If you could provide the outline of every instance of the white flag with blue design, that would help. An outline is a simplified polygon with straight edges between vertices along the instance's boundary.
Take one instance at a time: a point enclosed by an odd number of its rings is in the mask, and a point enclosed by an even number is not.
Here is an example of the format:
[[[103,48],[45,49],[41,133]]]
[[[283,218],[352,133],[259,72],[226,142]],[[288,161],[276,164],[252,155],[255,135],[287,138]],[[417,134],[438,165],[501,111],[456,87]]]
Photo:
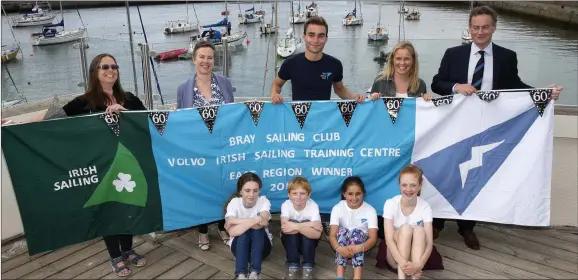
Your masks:
[[[435,107],[429,102],[425,102],[421,99],[417,100],[416,111],[415,143],[411,160],[424,170],[424,181],[422,197],[430,203],[434,217],[440,218],[472,220],[521,225],[542,226],[550,226],[550,198],[553,140],[553,105],[546,108],[546,112],[541,117],[528,92],[502,92],[494,102],[484,102],[477,98],[455,95],[451,105]]]

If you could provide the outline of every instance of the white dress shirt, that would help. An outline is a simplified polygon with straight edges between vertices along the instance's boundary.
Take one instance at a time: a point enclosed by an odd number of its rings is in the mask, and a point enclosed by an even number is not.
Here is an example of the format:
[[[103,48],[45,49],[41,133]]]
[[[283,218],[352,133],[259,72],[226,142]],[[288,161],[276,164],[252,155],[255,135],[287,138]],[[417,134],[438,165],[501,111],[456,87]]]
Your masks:
[[[484,91],[488,90],[492,90],[493,76],[493,61],[492,42],[484,49],[485,54],[484,61],[483,80],[482,78],[481,90]],[[477,45],[472,43],[469,61],[468,74],[468,84],[472,84],[472,81],[476,65],[481,57],[479,52],[481,49]]]
[[[483,78],[481,86],[481,90],[492,90],[493,82],[493,60],[492,41],[484,50],[485,54],[484,61],[484,69]],[[473,73],[477,63],[481,57],[479,53],[480,49],[476,44],[472,43],[471,48],[468,69],[468,84],[472,85]],[[452,88],[453,93],[455,94],[455,88],[457,84],[455,84]]]

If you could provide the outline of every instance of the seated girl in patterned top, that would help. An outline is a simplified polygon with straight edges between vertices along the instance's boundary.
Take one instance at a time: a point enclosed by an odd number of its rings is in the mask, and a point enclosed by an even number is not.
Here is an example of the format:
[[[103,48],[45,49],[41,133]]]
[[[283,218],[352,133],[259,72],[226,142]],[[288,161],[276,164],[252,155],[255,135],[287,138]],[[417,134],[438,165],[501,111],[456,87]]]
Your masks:
[[[336,205],[332,209],[330,221],[330,243],[336,252],[335,263],[337,267],[336,275],[338,279],[344,279],[346,265],[348,260],[352,259],[352,264],[354,268],[354,279],[361,279],[364,262],[365,251],[369,250],[375,246],[377,239],[377,233],[378,227],[376,210],[369,204],[363,201],[366,194],[364,185],[361,179],[356,176],[352,176],[345,179],[341,188],[342,200]]]

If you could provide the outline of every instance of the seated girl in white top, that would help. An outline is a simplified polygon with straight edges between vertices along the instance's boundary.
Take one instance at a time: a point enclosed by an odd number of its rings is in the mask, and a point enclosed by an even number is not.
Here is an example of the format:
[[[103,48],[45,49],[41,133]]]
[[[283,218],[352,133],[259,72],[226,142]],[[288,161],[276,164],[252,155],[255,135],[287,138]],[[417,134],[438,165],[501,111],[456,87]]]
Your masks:
[[[281,220],[282,242],[286,252],[286,263],[288,270],[285,279],[296,279],[298,270],[301,265],[302,273],[300,279],[313,279],[313,270],[315,262],[315,252],[322,230],[321,220],[318,205],[310,198],[311,192],[310,184],[307,179],[298,176],[289,182],[287,190],[289,199],[284,202],[281,207]],[[303,258],[303,262],[300,261],[300,254]]]
[[[337,267],[336,275],[338,280],[344,279],[346,263],[351,258],[354,269],[354,279],[361,279],[364,262],[364,253],[374,247],[376,243],[378,227],[376,210],[369,204],[364,202],[364,198],[366,194],[365,188],[361,179],[356,176],[352,176],[345,179],[341,188],[342,200],[332,208],[330,223],[330,243],[336,252],[335,263]]]
[[[261,271],[261,262],[271,253],[271,243],[272,237],[268,229],[268,225],[270,218],[270,201],[264,196],[260,196],[260,192],[262,188],[262,180],[255,174],[250,172],[244,174],[238,179],[237,186],[237,192],[234,194],[226,205],[225,224],[225,228],[229,234],[233,238],[230,244],[232,252],[235,257],[235,276],[239,279],[259,279],[259,275]],[[250,265],[250,276],[249,272],[248,265]]]
[[[415,279],[419,279],[422,274],[422,270],[428,259],[432,251],[433,245],[432,210],[428,203],[420,197],[423,176],[423,172],[418,166],[410,164],[402,169],[399,176],[399,182],[401,194],[387,200],[384,205],[383,216],[384,220],[385,238],[387,246],[387,260],[390,266],[397,269],[399,279],[404,279],[408,275]]]

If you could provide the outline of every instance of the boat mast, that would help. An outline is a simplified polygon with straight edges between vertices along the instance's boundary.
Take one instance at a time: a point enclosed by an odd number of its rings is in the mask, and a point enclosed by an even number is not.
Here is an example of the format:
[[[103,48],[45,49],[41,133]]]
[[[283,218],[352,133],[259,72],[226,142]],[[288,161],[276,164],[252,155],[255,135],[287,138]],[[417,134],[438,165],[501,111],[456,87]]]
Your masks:
[[[295,11],[293,11],[293,0],[291,0],[291,24],[292,22],[291,28],[296,27],[294,26],[295,24]],[[277,11],[277,9],[274,10]]]
[[[301,0],[298,0],[298,12],[300,16],[301,14]]]
[[[133,78],[135,94],[138,98],[139,95],[138,93],[137,78],[135,62],[134,52],[133,35],[130,17],[129,1],[125,1],[126,10],[127,14],[127,18],[129,35],[129,43],[131,51],[131,56],[133,72]]]
[[[274,15],[274,26],[275,30],[274,41],[274,46],[275,50],[277,50],[278,42],[278,35],[279,31],[278,24],[278,1],[276,0],[275,1],[273,5]],[[277,55],[274,57],[276,57],[275,66],[277,65]]]
[[[63,1],[59,1],[60,5],[61,17],[62,22],[63,22],[62,28],[63,32],[65,30],[64,23],[64,18],[63,13],[62,4],[61,2]]]
[[[25,96],[19,92],[19,91],[8,68],[6,64],[7,63],[2,63],[16,91],[19,98],[19,100],[16,104],[21,102],[23,99],[27,104],[27,100]]]
[[[22,60],[24,57],[23,52],[21,48],[20,43],[16,38],[15,33],[14,35],[13,29],[11,24],[8,24],[9,27],[14,40],[18,47],[21,54]],[[9,19],[6,13],[4,7],[3,9],[3,5],[1,5],[1,7],[7,21]]]
[[[379,10],[378,25],[377,23],[378,27],[380,27],[381,17],[381,11],[382,5],[380,2],[379,6]]]
[[[189,19],[188,5],[188,1],[186,1],[186,21],[190,20]]]
[[[155,79],[158,92],[161,99],[161,104],[164,105],[164,99],[162,95],[160,86],[157,74],[154,66],[153,59],[150,54],[146,53],[148,54],[142,54],[143,56],[147,56],[150,61],[150,65],[152,68]],[[145,41],[147,45],[149,44],[143,22],[142,17],[139,6],[137,4],[137,10],[139,17],[139,18]]]
[[[265,93],[266,79],[269,68],[268,67],[268,61],[270,56],[269,53],[270,51],[271,37],[268,37],[267,50],[266,60],[265,67],[264,75],[263,80],[262,95],[266,94]],[[273,10],[277,2],[277,0],[275,0],[275,2],[272,6]],[[269,33],[270,35],[271,33],[270,32],[274,30],[272,28]],[[275,51],[277,50],[276,45],[275,43]],[[275,70],[276,64],[275,62],[274,66]],[[265,28],[265,32],[267,32],[266,27]],[[274,15],[272,13],[272,19]],[[276,35],[274,40],[276,41]],[[272,11],[275,13],[276,13],[276,11]],[[276,30],[275,33],[276,34],[277,34]],[[265,18],[265,16],[262,17]],[[277,57],[277,55],[274,56]]]
[[[193,3],[193,8],[197,24],[197,28],[200,28],[200,24],[196,13],[196,9],[194,5],[194,1]]]

